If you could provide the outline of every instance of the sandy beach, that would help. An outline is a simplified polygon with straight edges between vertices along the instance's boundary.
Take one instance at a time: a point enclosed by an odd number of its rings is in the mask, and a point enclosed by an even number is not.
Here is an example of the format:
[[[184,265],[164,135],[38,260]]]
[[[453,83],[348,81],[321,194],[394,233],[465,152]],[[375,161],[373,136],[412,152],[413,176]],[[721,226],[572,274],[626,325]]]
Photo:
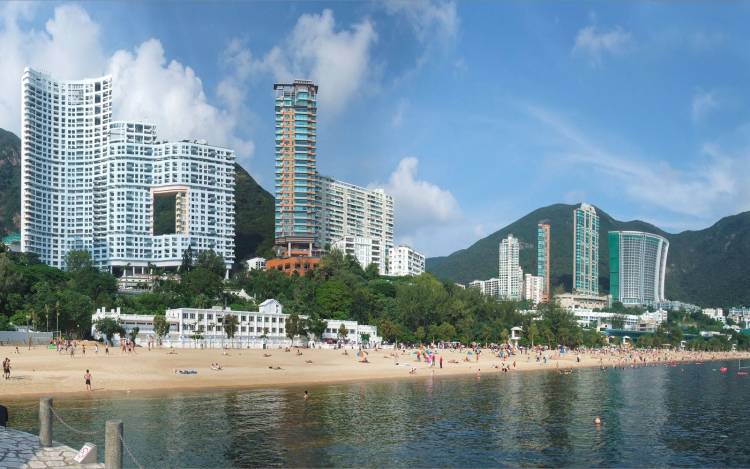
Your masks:
[[[355,350],[347,349],[347,356],[340,350],[318,349],[300,349],[302,355],[297,355],[297,349],[285,350],[228,349],[226,356],[221,349],[154,349],[138,348],[136,353],[121,352],[119,348],[111,348],[109,356],[105,356],[103,347],[95,354],[93,345],[86,347],[86,355],[81,355],[80,346],[74,358],[40,346],[31,349],[19,348],[20,353],[15,353],[15,347],[0,347],[0,358],[10,358],[12,367],[11,380],[0,379],[0,396],[7,398],[25,398],[46,395],[54,396],[71,393],[86,393],[83,375],[87,369],[91,370],[93,394],[119,392],[181,390],[203,390],[323,384],[340,382],[418,377],[432,374],[446,376],[454,375],[499,373],[502,360],[487,349],[483,350],[478,363],[473,354],[470,361],[465,361],[466,352],[443,350],[438,352],[443,358],[443,368],[428,366],[424,361],[418,362],[412,350],[392,356],[393,350],[369,350],[367,356],[369,363],[360,363]],[[548,351],[548,362],[537,362],[534,354],[517,355],[505,361],[510,367],[509,373],[538,370],[551,370],[586,367],[631,366],[635,361],[642,365],[640,358],[618,355],[581,354],[579,363],[574,351],[562,357]],[[671,352],[646,355],[646,364],[653,364],[657,359],[691,363],[722,359],[750,358],[748,353]],[[196,370],[196,374],[176,374],[175,370]],[[220,363],[222,370],[211,369],[211,363]]]

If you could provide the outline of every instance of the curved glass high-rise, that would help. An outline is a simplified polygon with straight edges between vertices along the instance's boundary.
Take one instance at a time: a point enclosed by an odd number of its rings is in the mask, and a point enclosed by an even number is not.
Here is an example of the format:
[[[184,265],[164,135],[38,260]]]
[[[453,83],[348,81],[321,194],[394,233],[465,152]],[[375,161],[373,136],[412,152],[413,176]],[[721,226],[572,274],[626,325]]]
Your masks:
[[[652,305],[655,301],[665,301],[664,291],[666,272],[666,266],[669,243],[664,237],[650,233],[634,231],[610,231],[608,234],[610,258],[610,292],[614,301],[619,301],[626,305]]]

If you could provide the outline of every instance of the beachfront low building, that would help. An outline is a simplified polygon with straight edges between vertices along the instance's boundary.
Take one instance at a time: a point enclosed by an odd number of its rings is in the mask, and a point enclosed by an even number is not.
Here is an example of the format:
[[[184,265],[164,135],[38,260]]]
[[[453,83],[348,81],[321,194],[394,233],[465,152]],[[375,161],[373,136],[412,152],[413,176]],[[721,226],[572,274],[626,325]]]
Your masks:
[[[194,348],[203,347],[213,348],[226,346],[255,348],[292,345],[292,341],[286,335],[286,319],[290,316],[283,313],[283,305],[275,299],[268,299],[259,305],[258,311],[234,311],[218,306],[209,309],[203,308],[179,308],[166,310],[165,316],[170,326],[169,334],[161,341],[166,346]],[[96,330],[96,322],[109,317],[119,322],[128,337],[136,326],[140,329],[135,342],[141,346],[156,340],[153,323],[154,315],[123,314],[119,308],[110,311],[100,307],[92,317],[92,336],[97,339],[102,337]],[[345,342],[360,346],[363,333],[369,334],[368,345],[373,346],[381,342],[375,326],[360,325],[355,321],[329,320],[327,329],[336,329],[334,333],[324,333],[322,339],[337,339],[338,329],[343,322],[348,332]],[[224,318],[229,315],[235,315],[238,320],[237,330],[233,339],[228,338],[224,329]],[[119,342],[120,336],[115,336],[115,343]]]
[[[620,329],[620,327],[613,327],[613,323],[622,320],[622,330],[644,332],[655,332],[658,326],[667,322],[667,312],[663,310],[639,315],[593,311],[589,309],[574,309],[573,312],[579,325],[586,328],[596,327],[597,328],[603,327],[607,329]]]
[[[382,342],[382,338],[377,336],[377,329],[375,326],[358,324],[358,321],[334,320],[327,320],[327,327],[321,338],[326,341],[337,341],[341,340],[340,331],[342,324],[348,333],[343,339],[351,343],[359,344],[364,342],[361,337],[366,334],[368,345]]]

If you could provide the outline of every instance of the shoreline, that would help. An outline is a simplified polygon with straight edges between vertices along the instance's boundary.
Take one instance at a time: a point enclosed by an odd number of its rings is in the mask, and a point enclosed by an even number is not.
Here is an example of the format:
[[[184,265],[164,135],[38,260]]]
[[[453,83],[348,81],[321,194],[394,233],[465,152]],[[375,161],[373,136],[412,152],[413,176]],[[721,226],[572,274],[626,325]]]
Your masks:
[[[158,394],[169,392],[220,392],[244,390],[312,387],[338,384],[379,382],[384,380],[471,376],[481,370],[480,375],[505,374],[498,368],[503,361],[485,350],[478,361],[463,362],[464,353],[451,350],[439,350],[445,360],[444,368],[430,368],[423,362],[417,362],[412,351],[398,355],[399,365],[395,365],[391,350],[368,351],[369,363],[360,363],[350,348],[347,356],[340,350],[302,349],[302,356],[282,350],[229,349],[229,355],[223,355],[219,349],[178,349],[176,354],[169,354],[167,349],[142,350],[133,355],[114,350],[108,358],[101,353],[72,359],[47,349],[21,350],[20,354],[11,353],[11,347],[0,347],[0,355],[11,358],[13,368],[10,380],[0,380],[0,397],[6,402],[21,402],[45,396],[62,398],[103,397]],[[649,354],[645,363],[637,363],[618,355],[581,354],[581,362],[577,364],[575,351],[563,357],[551,353],[548,364],[537,363],[533,354],[517,355],[505,361],[511,367],[509,373],[579,369],[626,367],[670,366],[727,360],[750,359],[749,352],[661,352]],[[82,375],[89,368],[93,375],[93,391],[85,391]],[[180,375],[173,372],[174,368],[198,370],[195,375]],[[208,364],[219,362],[225,368],[220,371],[211,370]],[[446,363],[461,358],[460,363]],[[417,369],[413,375],[408,372],[413,368]],[[268,369],[277,365],[280,370]],[[517,367],[511,366],[515,358]]]

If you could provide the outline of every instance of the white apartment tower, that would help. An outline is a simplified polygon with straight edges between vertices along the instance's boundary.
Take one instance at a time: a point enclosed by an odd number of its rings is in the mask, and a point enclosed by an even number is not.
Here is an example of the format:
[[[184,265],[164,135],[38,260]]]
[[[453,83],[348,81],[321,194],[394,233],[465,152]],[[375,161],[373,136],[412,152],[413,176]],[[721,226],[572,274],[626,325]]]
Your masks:
[[[511,234],[500,242],[499,249],[499,297],[511,300],[520,300],[522,287],[523,273],[519,264],[519,241]]]
[[[367,267],[371,264],[375,264],[378,268],[379,275],[386,275],[387,267],[385,261],[386,251],[385,251],[380,238],[376,238],[357,236],[346,236],[331,244],[331,250],[338,250],[346,255],[350,255],[356,258],[363,269]]]
[[[57,81],[46,75],[27,68],[23,76],[22,133],[22,251],[38,253],[43,263],[64,269],[66,254],[73,249],[90,251],[95,266],[115,272],[143,270],[150,266],[175,267],[181,265],[183,253],[189,246],[195,254],[210,248],[223,257],[228,268],[234,260],[234,153],[230,150],[208,145],[205,141],[157,142],[155,125],[141,122],[111,122],[111,77],[71,81]]]
[[[543,301],[544,296],[544,288],[545,278],[542,276],[535,276],[529,273],[524,274],[523,291],[523,299],[530,301],[534,306]]]
[[[319,218],[319,226],[318,241],[319,245],[324,248],[330,247],[336,242],[347,237],[361,237],[379,240],[385,254],[394,246],[394,211],[393,198],[381,189],[370,190],[328,177],[319,176],[319,192],[321,211]]]
[[[416,276],[425,272],[425,256],[406,245],[400,245],[390,250],[388,254],[388,276]]]

